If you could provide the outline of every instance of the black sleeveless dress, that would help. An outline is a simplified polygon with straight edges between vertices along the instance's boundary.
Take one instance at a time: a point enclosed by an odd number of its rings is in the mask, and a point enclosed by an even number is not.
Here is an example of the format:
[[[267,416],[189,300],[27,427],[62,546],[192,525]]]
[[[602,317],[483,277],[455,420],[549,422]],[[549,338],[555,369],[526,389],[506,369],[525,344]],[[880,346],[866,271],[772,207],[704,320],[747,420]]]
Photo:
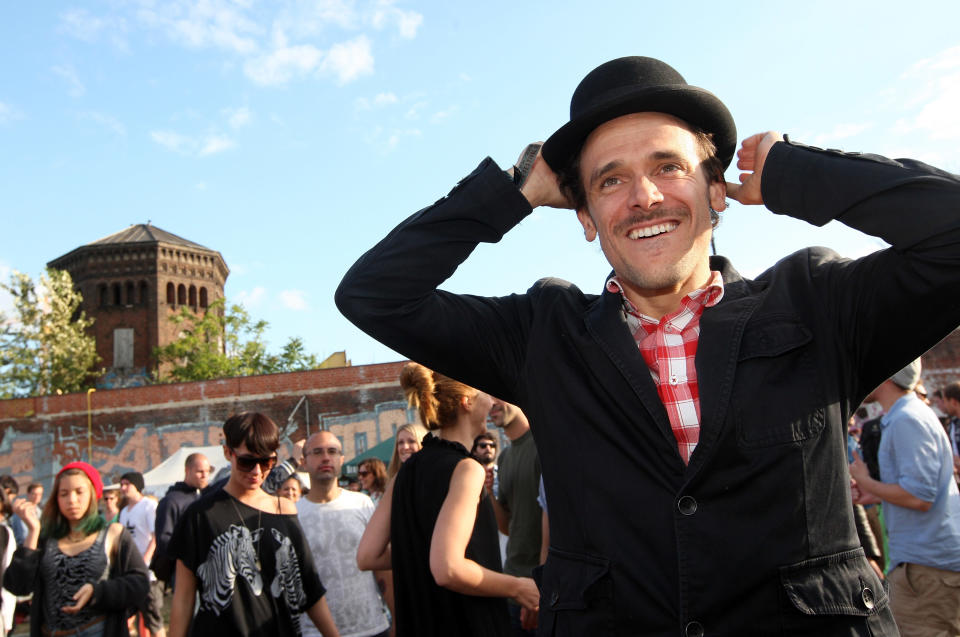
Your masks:
[[[423,448],[404,463],[397,476],[394,487],[391,515],[391,537],[397,637],[489,637],[509,634],[509,618],[505,599],[464,595],[441,587],[436,584],[429,567],[430,544],[435,523],[449,488],[451,478],[457,463],[470,456],[463,444],[442,440],[429,433],[423,440]],[[466,557],[487,568],[498,572],[502,571],[495,515],[488,498],[482,496],[478,503],[477,516],[472,535],[466,550]]]

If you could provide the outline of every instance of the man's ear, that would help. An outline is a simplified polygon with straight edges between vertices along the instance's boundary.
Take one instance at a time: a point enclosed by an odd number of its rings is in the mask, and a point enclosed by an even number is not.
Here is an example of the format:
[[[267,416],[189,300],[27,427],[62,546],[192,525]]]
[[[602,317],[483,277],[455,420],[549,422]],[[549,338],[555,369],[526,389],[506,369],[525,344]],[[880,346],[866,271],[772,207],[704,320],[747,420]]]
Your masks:
[[[717,212],[721,212],[725,210],[727,206],[726,199],[726,182],[722,181],[715,181],[708,186],[708,193],[711,207]]]
[[[576,212],[578,220],[579,220],[584,230],[585,239],[589,242],[594,241],[597,235],[597,230],[593,220],[589,213],[586,209],[578,209]]]

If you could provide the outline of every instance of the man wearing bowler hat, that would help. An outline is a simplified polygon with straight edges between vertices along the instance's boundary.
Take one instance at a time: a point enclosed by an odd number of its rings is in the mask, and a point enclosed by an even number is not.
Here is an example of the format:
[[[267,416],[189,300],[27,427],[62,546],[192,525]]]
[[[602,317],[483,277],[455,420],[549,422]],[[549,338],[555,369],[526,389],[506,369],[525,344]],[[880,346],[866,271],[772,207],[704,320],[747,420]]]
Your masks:
[[[715,94],[687,84],[681,75],[660,60],[633,56],[604,63],[585,77],[573,95],[570,120],[539,147],[531,145],[509,172],[487,159],[444,198],[406,220],[352,266],[337,290],[337,305],[354,323],[399,353],[520,406],[528,416],[539,452],[550,514],[551,551],[541,573],[540,635],[896,635],[884,586],[866,561],[853,524],[845,450],[845,422],[869,391],[960,324],[960,306],[948,302],[960,283],[960,178],[917,162],[815,149],[766,133],[746,138],[739,152],[740,185],[726,184],[722,175],[734,156],[736,133],[732,117]],[[574,209],[588,241],[597,238],[614,272],[590,295],[563,281],[544,278],[525,293],[493,298],[453,294],[437,289],[480,242],[495,242],[539,205]],[[854,261],[817,247],[787,256],[754,280],[742,278],[726,258],[709,255],[711,233],[727,197],[821,225],[833,219],[886,240],[893,247]],[[610,490],[611,477],[633,488]]]

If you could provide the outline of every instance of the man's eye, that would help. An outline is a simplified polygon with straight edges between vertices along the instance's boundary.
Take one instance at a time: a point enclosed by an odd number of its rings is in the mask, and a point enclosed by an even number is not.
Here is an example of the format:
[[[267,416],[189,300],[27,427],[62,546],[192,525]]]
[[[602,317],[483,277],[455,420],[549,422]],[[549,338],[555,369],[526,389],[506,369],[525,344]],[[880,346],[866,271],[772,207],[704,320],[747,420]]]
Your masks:
[[[601,183],[601,188],[609,187],[616,185],[620,183],[620,179],[617,177],[606,177]]]
[[[661,167],[661,173],[667,174],[671,174],[683,171],[679,165],[675,164],[666,164]]]

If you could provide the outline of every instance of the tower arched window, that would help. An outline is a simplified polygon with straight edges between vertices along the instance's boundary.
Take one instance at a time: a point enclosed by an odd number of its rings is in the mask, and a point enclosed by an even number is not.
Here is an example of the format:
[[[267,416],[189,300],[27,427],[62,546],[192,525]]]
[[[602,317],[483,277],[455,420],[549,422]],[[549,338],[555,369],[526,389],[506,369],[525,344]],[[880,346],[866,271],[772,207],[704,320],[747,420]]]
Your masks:
[[[135,287],[133,281],[127,281],[125,284],[125,305],[131,306],[135,304]]]
[[[197,306],[197,289],[195,285],[191,285],[189,288],[189,305],[194,308],[198,307]]]
[[[187,292],[186,287],[182,284],[180,284],[177,289],[177,301],[178,305],[186,305],[187,301]]]
[[[201,287],[199,290],[199,304],[202,309],[206,309],[208,306],[208,293],[206,287]]]
[[[139,283],[139,294],[138,299],[140,304],[144,306],[149,305],[149,287],[146,281],[141,280]]]
[[[106,284],[100,283],[97,288],[98,302],[98,307],[105,307],[108,303],[108,288]]]
[[[122,305],[122,292],[121,287],[119,283],[114,283],[112,287],[112,303],[114,306],[118,306]]]
[[[174,283],[168,281],[166,288],[166,301],[170,306],[175,305],[176,300],[175,295],[176,295]]]

